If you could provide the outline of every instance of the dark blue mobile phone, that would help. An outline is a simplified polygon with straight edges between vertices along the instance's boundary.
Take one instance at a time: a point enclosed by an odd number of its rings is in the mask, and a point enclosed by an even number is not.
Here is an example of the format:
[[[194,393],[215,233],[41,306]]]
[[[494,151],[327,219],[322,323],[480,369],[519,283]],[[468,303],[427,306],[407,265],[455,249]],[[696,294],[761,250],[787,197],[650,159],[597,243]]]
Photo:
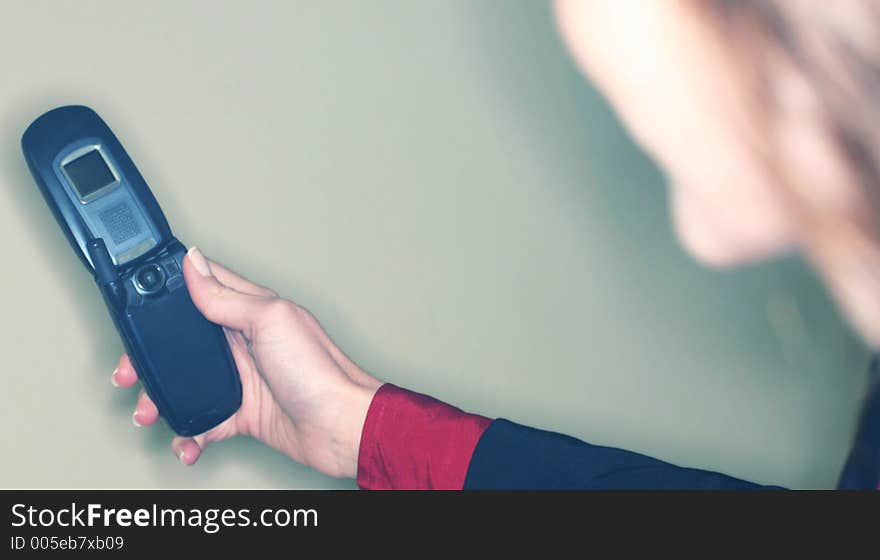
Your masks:
[[[208,321],[193,305],[182,275],[182,260],[186,250],[174,236],[152,192],[110,128],[93,110],[82,106],[64,106],[43,114],[28,127],[22,138],[23,153],[33,177],[71,245],[93,275],[125,347],[146,390],[162,416],[176,433],[187,436],[204,432],[231,416],[241,405],[241,381],[222,328]]]

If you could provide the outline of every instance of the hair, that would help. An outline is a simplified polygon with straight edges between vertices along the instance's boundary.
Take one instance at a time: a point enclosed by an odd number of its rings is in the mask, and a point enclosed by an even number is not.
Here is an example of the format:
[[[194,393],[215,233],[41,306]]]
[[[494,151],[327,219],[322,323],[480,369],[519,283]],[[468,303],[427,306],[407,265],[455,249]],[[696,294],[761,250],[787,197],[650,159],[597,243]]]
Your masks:
[[[758,105],[770,122],[779,107],[777,76],[780,62],[797,73],[809,86],[819,103],[820,117],[841,158],[854,179],[880,193],[880,6],[872,0],[844,0],[839,2],[824,0],[693,0],[694,6],[704,14],[738,58],[739,65],[752,86]]]

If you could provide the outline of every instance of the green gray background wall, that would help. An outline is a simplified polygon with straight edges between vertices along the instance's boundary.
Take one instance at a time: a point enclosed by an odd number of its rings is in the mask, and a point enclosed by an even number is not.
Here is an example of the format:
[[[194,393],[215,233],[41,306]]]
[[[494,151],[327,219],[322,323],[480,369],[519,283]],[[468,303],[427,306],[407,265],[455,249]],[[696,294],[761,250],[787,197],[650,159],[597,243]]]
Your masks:
[[[113,389],[108,380],[122,347],[91,280],[64,240],[29,176],[17,145],[30,119],[55,105],[84,102],[105,116],[140,167],[181,240],[310,308],[342,347],[368,370],[385,379],[480,412],[766,483],[808,487],[831,487],[843,460],[864,382],[867,353],[849,332],[813,275],[796,259],[725,273],[702,269],[680,250],[669,227],[662,176],[629,139],[603,100],[578,74],[559,43],[548,6],[539,1],[440,1],[409,2],[90,2],[4,1],[0,30],[0,235],[4,241],[3,289],[0,293],[3,387],[0,391],[0,487],[122,487],[349,488],[354,482],[323,478],[247,438],[214,445],[194,468],[182,468],[168,448],[168,429],[135,429],[129,418],[137,392]]]

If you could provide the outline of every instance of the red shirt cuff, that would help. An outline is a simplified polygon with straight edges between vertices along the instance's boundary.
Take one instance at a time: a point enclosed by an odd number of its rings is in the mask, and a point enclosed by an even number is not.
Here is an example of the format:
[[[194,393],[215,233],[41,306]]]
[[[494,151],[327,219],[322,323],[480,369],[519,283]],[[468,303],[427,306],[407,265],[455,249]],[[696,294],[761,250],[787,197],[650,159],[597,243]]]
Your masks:
[[[365,420],[359,450],[357,484],[364,489],[462,489],[472,454],[482,434],[492,421],[482,416],[467,413],[428,396],[412,392],[386,383],[375,393]]]

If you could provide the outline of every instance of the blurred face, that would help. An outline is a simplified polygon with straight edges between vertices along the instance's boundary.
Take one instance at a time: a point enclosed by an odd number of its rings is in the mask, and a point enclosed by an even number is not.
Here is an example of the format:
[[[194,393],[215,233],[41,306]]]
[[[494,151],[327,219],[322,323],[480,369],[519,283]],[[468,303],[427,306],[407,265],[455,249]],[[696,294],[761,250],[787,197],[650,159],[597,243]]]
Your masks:
[[[671,191],[672,212],[678,234],[685,247],[698,259],[715,267],[761,259],[788,249],[796,243],[794,229],[782,194],[742,137],[750,123],[733,67],[716,42],[680,2],[632,0],[559,0],[555,7],[560,30],[576,62],[606,94],[633,135],[664,169]]]
[[[735,56],[744,49],[721,44],[710,22],[701,20],[695,2],[660,0],[556,0],[555,9],[560,31],[577,64],[606,95],[629,130],[662,167],[668,179],[674,225],[684,246],[699,260],[716,268],[764,259],[792,249],[800,250],[809,258],[856,329],[869,344],[880,348],[880,224],[875,217],[880,212],[829,132],[824,103],[813,85],[786,59],[761,48],[758,63],[772,80],[761,87],[776,101],[770,113],[749,103],[759,98],[746,84],[747,63]],[[874,46],[876,33],[852,33],[865,27],[863,13],[819,0],[781,4],[798,15],[803,34],[818,30],[825,23],[844,24],[842,37]],[[816,53],[827,54],[820,43],[807,43]],[[832,62],[830,71],[839,71],[842,81],[846,73]],[[745,48],[750,38],[739,36]]]

